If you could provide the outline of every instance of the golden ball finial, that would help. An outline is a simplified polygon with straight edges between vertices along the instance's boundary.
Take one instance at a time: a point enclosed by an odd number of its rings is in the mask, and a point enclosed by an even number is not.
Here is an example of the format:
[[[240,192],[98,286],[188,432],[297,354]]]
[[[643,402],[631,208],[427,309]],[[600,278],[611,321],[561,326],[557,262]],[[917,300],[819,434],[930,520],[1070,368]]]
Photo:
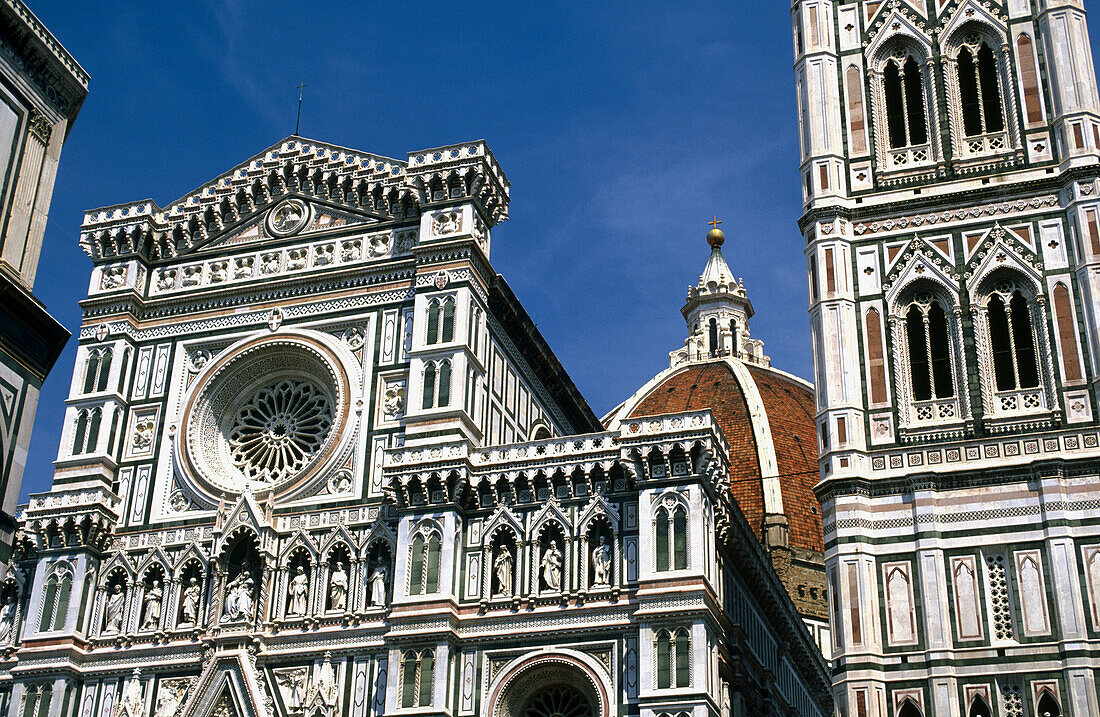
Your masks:
[[[713,248],[718,248],[722,246],[725,240],[724,232],[718,229],[718,224],[724,223],[715,216],[709,223],[713,228],[707,233],[707,243]]]

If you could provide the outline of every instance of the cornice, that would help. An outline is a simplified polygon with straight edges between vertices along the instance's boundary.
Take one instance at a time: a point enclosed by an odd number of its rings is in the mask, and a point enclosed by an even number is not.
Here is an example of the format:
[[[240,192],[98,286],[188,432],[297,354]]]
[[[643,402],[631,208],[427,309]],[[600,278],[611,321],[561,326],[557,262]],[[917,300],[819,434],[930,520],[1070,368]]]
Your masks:
[[[87,93],[89,75],[21,0],[0,0],[0,46],[9,51],[8,59],[35,84],[43,96],[61,116],[71,120],[76,117]]]
[[[1051,177],[1017,182],[1007,185],[989,185],[976,188],[963,188],[946,194],[924,195],[908,197],[903,201],[893,201],[854,207],[836,205],[824,207],[811,207],[798,220],[799,229],[803,234],[816,223],[840,218],[853,224],[881,220],[899,215],[898,206],[904,207],[904,215],[945,212],[945,207],[972,206],[1009,202],[1043,193],[1057,194],[1067,189],[1073,182],[1085,179],[1091,180],[1100,177],[1100,164],[1088,167],[1075,167]],[[859,194],[850,198],[874,199],[875,194]]]

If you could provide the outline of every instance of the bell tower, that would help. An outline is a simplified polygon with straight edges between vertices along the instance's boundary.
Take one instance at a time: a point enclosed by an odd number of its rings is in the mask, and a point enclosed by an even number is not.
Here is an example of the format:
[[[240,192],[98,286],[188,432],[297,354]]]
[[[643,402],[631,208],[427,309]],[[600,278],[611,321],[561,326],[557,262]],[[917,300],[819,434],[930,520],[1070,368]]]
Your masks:
[[[805,240],[819,435],[820,481],[838,713],[855,716],[1014,714],[1096,715],[1100,649],[1070,650],[1069,643],[1100,638],[1100,520],[1090,501],[1100,500],[1100,440],[1097,433],[1098,315],[1100,297],[1100,105],[1081,0],[902,0],[872,1],[793,0],[792,7],[804,212],[799,225]]]

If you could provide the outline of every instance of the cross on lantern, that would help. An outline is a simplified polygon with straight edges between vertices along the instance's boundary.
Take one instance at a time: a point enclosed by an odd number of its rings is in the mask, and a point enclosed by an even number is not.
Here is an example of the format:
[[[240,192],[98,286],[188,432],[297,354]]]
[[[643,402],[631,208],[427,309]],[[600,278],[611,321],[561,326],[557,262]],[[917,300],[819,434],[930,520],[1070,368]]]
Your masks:
[[[719,224],[723,223],[722,220],[718,220],[716,216],[709,222],[706,222],[710,225],[715,229],[717,229]]]

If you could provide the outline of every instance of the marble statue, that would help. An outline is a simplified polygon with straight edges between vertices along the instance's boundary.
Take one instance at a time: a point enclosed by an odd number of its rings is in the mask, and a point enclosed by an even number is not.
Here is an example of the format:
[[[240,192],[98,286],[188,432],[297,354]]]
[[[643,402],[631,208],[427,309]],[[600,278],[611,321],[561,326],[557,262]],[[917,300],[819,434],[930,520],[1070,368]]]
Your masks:
[[[151,589],[146,593],[144,602],[145,616],[140,629],[153,629],[157,627],[160,617],[163,593],[159,580],[154,580]]]
[[[188,586],[184,590],[182,594],[182,622],[185,624],[192,624],[197,623],[198,607],[201,591],[198,581],[195,577],[191,577]]]
[[[112,591],[107,600],[105,614],[105,632],[117,632],[121,629],[121,625],[123,617],[124,597],[121,584],[116,583],[113,587]]]
[[[348,575],[344,568],[343,562],[337,561],[335,570],[332,574],[330,580],[330,586],[331,606],[333,610],[345,610],[347,606],[348,580]]]
[[[502,596],[511,596],[513,593],[513,560],[511,552],[507,546],[500,546],[498,554],[494,562],[494,567],[497,579],[497,589],[496,594]]]
[[[238,575],[227,585],[225,603],[224,618],[230,620],[248,619],[252,617],[254,599],[253,595],[254,583],[249,566],[246,564]]]
[[[562,586],[562,575],[563,555],[556,541],[550,541],[549,545],[542,558],[542,575],[547,589],[553,591],[560,591]]]
[[[16,602],[14,597],[9,597],[0,610],[0,642],[6,641],[10,636],[14,622]]]
[[[592,550],[592,562],[594,574],[593,584],[597,586],[604,586],[610,584],[611,562],[610,548],[606,543],[606,537],[602,535],[599,538],[599,544]]]
[[[300,564],[296,569],[295,577],[291,581],[289,588],[289,598],[288,615],[302,616],[306,614],[307,607],[308,587],[308,580],[303,568]]]
[[[370,606],[379,607],[384,607],[386,603],[386,567],[380,564],[374,571],[370,578]]]

